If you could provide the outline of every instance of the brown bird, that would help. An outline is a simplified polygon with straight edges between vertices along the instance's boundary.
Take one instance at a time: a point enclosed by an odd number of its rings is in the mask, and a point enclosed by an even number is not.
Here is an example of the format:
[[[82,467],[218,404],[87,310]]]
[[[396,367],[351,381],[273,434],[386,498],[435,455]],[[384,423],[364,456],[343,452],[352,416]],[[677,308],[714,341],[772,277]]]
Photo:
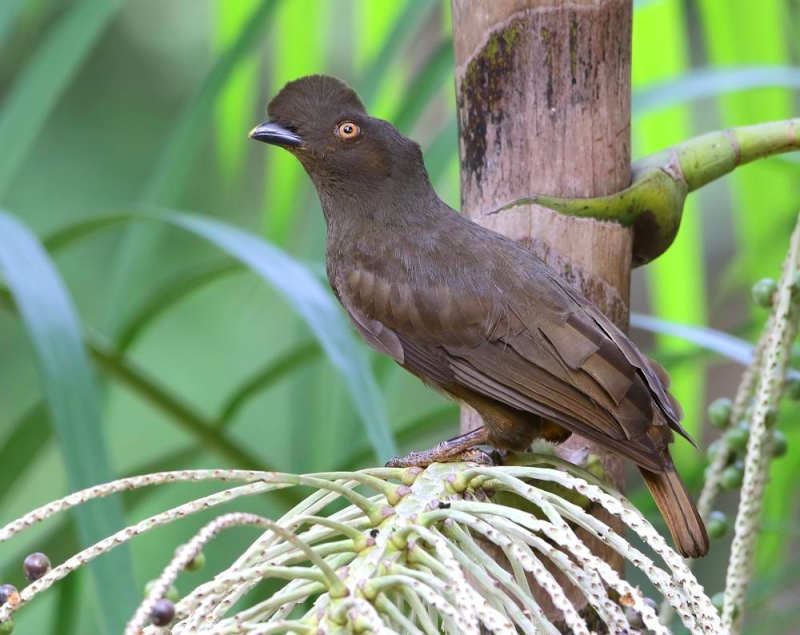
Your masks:
[[[253,129],[251,138],[285,148],[298,158],[316,187],[328,228],[326,252],[327,275],[333,290],[364,340],[431,386],[478,411],[485,427],[394,462],[395,466],[472,457],[472,446],[487,442],[499,449],[526,450],[537,437],[559,443],[575,432],[636,463],[668,525],[677,548],[685,557],[705,556],[709,539],[699,514],[673,464],[668,448],[676,432],[692,441],[679,423],[682,409],[667,391],[668,377],[661,367],[646,357],[603,313],[536,256],[514,241],[471,222],[444,203],[431,186],[419,146],[384,121],[370,117],[355,92],[337,78],[312,75],[288,83],[268,105],[269,120]]]

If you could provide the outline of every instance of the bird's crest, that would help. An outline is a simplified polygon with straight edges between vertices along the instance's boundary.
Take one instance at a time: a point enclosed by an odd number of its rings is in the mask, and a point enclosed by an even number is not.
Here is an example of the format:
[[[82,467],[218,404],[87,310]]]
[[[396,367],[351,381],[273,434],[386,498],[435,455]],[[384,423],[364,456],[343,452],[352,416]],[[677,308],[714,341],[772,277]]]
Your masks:
[[[268,106],[268,113],[271,120],[287,125],[300,121],[313,121],[318,115],[321,106],[325,105],[327,112],[348,113],[355,111],[365,113],[365,108],[355,91],[339,79],[323,75],[311,75],[289,82],[272,100]]]

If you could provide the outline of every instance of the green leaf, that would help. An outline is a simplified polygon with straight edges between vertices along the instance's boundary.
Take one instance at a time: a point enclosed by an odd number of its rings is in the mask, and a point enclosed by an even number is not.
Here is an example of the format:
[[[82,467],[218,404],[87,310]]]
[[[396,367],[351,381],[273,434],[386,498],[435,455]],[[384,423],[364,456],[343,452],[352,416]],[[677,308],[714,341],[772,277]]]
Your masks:
[[[176,277],[162,289],[158,290],[153,296],[143,303],[139,309],[121,328],[117,347],[120,352],[126,352],[150,324],[161,315],[192,293],[200,288],[225,276],[244,271],[243,266],[237,262],[225,261],[199,267],[194,267],[184,275]]]
[[[652,316],[633,313],[630,320],[631,327],[649,331],[678,338],[737,362],[746,365],[751,363],[754,346],[750,343],[727,333],[710,328],[682,324]]]
[[[72,574],[61,580],[57,586],[58,597],[56,609],[53,615],[51,629],[52,635],[60,635],[64,633],[74,633],[79,612],[81,611],[80,602],[80,586],[85,572],[79,569]]]
[[[693,69],[680,75],[676,79],[638,88],[633,94],[632,107],[635,115],[640,115],[650,112],[709,98],[761,88],[784,88],[790,90],[800,90],[800,68],[788,66],[752,66],[754,67]]]
[[[183,192],[193,164],[203,143],[207,143],[213,128],[211,122],[216,101],[241,61],[261,43],[263,35],[277,7],[281,4],[280,0],[262,0],[236,39],[219,58],[193,98],[189,99],[175,123],[141,197],[145,203],[172,204]],[[103,321],[104,330],[116,339],[123,318],[136,300],[131,277],[132,270],[145,275],[144,269],[152,261],[149,257],[159,240],[158,228],[134,225],[127,230],[109,282],[108,291],[107,311]],[[241,144],[246,143],[246,131],[242,130]]]
[[[73,5],[60,19],[42,44],[37,48],[20,77],[4,101],[0,115],[0,199],[4,199],[19,168],[49,115],[92,47],[116,12],[123,4],[125,0],[84,0]]]
[[[238,468],[270,471],[270,467],[249,451],[224,436],[219,430],[221,426],[215,421],[209,420],[202,414],[168,390],[129,359],[105,343],[97,335],[87,334],[88,347],[97,365],[108,374],[127,386],[154,406],[182,425],[212,451],[218,452],[233,462]]]
[[[319,344],[315,341],[301,343],[295,346],[275,360],[271,361],[245,381],[240,387],[234,390],[220,410],[218,418],[222,426],[230,423],[249,399],[257,395],[298,368],[319,358],[321,351]]]
[[[278,248],[247,232],[212,219],[166,210],[150,212],[149,217],[170,223],[204,238],[243,263],[274,287],[303,318],[311,329],[332,363],[342,375],[357,411],[379,460],[383,462],[397,454],[381,394],[369,367],[364,349],[356,343],[340,309],[335,305],[331,296],[309,270]]]
[[[217,61],[193,98],[189,99],[172,128],[172,132],[153,171],[142,197],[143,202],[157,204],[172,204],[183,191],[194,159],[197,157],[199,148],[208,141],[212,116],[217,98],[227,85],[233,73],[243,59],[259,45],[277,7],[281,4],[280,0],[262,0],[238,36]],[[241,134],[242,144],[246,142],[246,129]]]
[[[240,182],[242,166],[246,155],[246,145],[242,143],[243,131],[253,127],[251,119],[259,89],[258,74],[258,58],[252,51],[247,58],[242,60],[231,74],[225,87],[216,98],[215,118],[216,145],[221,173],[227,185],[232,186]],[[258,4],[257,0],[239,0],[235,3],[228,0],[216,0],[214,6],[215,48],[223,50],[240,35],[249,22]]]
[[[363,348],[353,338],[352,332],[341,311],[320,282],[314,268],[300,263],[284,252],[255,235],[216,220],[168,210],[150,210],[139,213],[118,214],[82,221],[55,234],[49,241],[61,245],[123,220],[146,218],[172,224],[206,239],[252,270],[275,288],[308,324],[331,362],[343,376],[347,389],[379,460],[384,461],[397,454],[383,401]]]
[[[410,447],[419,442],[419,438],[446,438],[453,435],[458,428],[459,413],[458,406],[451,402],[446,402],[440,406],[419,416],[410,422],[402,425],[397,437],[402,447]],[[372,455],[368,448],[359,448],[344,461],[344,469],[349,470],[361,469],[368,465]]]
[[[0,45],[2,45],[8,34],[18,18],[20,11],[24,5],[24,0],[4,0],[0,5]]]
[[[385,81],[391,78],[391,74],[386,72],[391,63],[399,54],[407,40],[422,28],[428,25],[433,14],[437,9],[436,4],[425,0],[407,0],[402,12],[397,16],[391,29],[385,38],[381,47],[372,59],[367,63],[358,83],[360,91],[360,96],[371,112],[376,112],[376,100]]]
[[[670,249],[647,269],[652,310],[659,317],[680,323],[705,324],[707,317],[703,247],[703,229],[695,198],[690,198],[686,204],[679,234]],[[635,89],[685,74],[690,64],[685,24],[686,20],[684,5],[678,0],[669,0],[641,7],[634,14],[632,76]],[[634,149],[637,153],[649,153],[671,145],[691,135],[691,116],[685,107],[672,107],[637,117],[632,128]],[[686,364],[672,369],[672,392],[682,405],[685,414],[684,423],[690,435],[700,438],[705,387],[705,370],[703,366]],[[686,342],[663,336],[658,338],[659,346],[668,352],[681,353],[692,347]],[[684,453],[674,456],[679,471],[692,471],[695,456]]]
[[[10,494],[16,491],[15,484],[26,474],[26,470],[35,463],[37,457],[52,438],[52,427],[47,415],[46,404],[41,400],[28,410],[11,428],[1,440],[0,449],[0,482],[2,486],[0,490],[0,504]]]
[[[334,33],[324,27],[338,18],[341,8],[330,2],[320,3],[309,0],[293,0],[283,4],[276,16],[270,44],[269,69],[270,80],[267,86],[267,92],[270,97],[277,93],[287,81],[325,69],[327,40]],[[263,234],[272,242],[278,245],[286,245],[293,234],[293,229],[302,219],[302,214],[308,206],[310,183],[297,160],[286,152],[273,151],[266,154],[263,224]]]
[[[43,390],[67,472],[70,490],[78,490],[112,480],[102,424],[101,408],[89,361],[83,344],[78,317],[57,270],[34,235],[12,215],[0,210],[0,268],[11,291],[33,346]],[[100,604],[104,607],[105,632],[120,632],[135,606],[136,590],[130,553],[127,547],[119,547],[92,565]],[[117,498],[108,498],[76,510],[82,544],[89,546],[125,527],[121,504]]]
[[[454,57],[452,41],[448,39],[441,42],[425,61],[414,79],[412,84],[391,120],[398,129],[407,134],[428,105],[431,100],[452,77],[454,62]]]

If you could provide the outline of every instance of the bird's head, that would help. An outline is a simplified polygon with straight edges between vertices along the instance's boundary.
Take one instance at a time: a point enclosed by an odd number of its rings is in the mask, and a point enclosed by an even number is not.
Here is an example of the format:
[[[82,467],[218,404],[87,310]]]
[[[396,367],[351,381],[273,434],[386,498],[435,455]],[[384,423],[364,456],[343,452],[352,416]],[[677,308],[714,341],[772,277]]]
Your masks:
[[[396,182],[404,182],[407,187],[422,174],[422,182],[428,183],[419,146],[402,135],[389,123],[369,116],[357,94],[343,82],[333,77],[315,75],[301,78],[287,84],[268,104],[269,120],[251,130],[250,138],[285,148],[298,158],[312,179],[321,198],[345,195],[362,199],[379,191],[384,192]]]

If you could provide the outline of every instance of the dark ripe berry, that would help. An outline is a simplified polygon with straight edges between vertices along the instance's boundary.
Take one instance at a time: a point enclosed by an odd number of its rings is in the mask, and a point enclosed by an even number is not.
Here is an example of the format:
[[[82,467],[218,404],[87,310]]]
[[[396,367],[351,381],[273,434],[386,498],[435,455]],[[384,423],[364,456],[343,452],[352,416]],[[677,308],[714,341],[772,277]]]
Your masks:
[[[196,556],[186,565],[185,570],[191,572],[199,571],[205,566],[206,562],[206,558],[203,552],[201,551],[196,554]]]
[[[752,297],[754,302],[759,306],[765,308],[771,307],[773,296],[777,290],[777,284],[774,279],[765,278],[756,282],[752,288]]]
[[[714,426],[718,428],[727,428],[730,424],[730,418],[732,407],[732,403],[730,399],[726,398],[719,398],[710,404],[708,411],[709,419]]]
[[[51,564],[49,559],[45,554],[37,552],[30,555],[25,559],[23,567],[25,577],[32,582],[38,580],[49,572],[51,568]]]
[[[791,400],[797,401],[800,400],[800,375],[792,371],[786,379],[784,390],[786,396]]]
[[[787,440],[784,434],[780,430],[775,430],[773,434],[773,446],[772,453],[774,458],[778,458],[783,457],[787,453],[788,447]]]
[[[150,619],[152,624],[159,627],[167,626],[171,623],[175,616],[175,606],[172,601],[165,599],[160,599],[155,604],[150,614]]]
[[[728,466],[722,472],[720,476],[720,483],[723,489],[728,490],[734,490],[739,488],[743,485],[744,471],[739,461],[736,464]]]
[[[726,515],[719,511],[712,511],[709,516],[708,521],[706,524],[707,532],[710,539],[720,539],[728,532],[728,521]]]
[[[749,426],[746,422],[742,422],[739,426],[730,429],[725,432],[724,439],[729,448],[735,451],[740,452],[744,451],[747,447],[749,436]]]
[[[0,635],[9,635],[13,632],[15,624],[13,618],[8,618],[7,620],[0,622]]]
[[[20,599],[18,591],[13,585],[5,584],[0,586],[0,607],[7,602],[14,606],[18,604]]]

